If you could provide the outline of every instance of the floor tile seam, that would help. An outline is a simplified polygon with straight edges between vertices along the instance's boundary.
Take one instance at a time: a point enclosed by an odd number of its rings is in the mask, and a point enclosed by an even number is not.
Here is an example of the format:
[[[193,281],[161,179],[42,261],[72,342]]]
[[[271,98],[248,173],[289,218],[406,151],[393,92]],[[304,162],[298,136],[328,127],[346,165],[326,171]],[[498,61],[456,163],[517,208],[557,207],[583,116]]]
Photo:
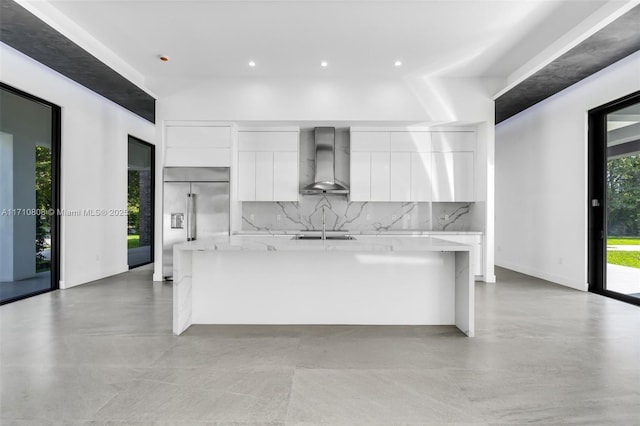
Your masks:
[[[456,412],[458,416],[464,417],[468,416],[468,412],[463,408],[453,405],[444,400],[435,397],[431,395],[425,395],[418,392],[413,388],[408,386],[406,383],[400,382],[399,384],[401,388],[404,388],[406,392],[414,395],[420,398],[426,398],[436,403],[446,406]],[[473,403],[463,390],[459,384],[454,384],[453,388],[456,394],[455,398],[457,403],[459,398],[463,398],[468,405],[465,409],[473,410],[472,416],[481,417],[484,422],[486,419],[481,412],[480,412],[473,407]]]
[[[478,367],[474,369],[457,367],[442,367],[441,370],[446,372],[449,374],[457,374],[464,373],[467,375],[480,375],[478,374],[493,375],[499,373],[516,374],[520,376],[526,376],[539,375],[542,373],[552,374],[556,376],[561,373],[568,375],[583,376],[588,372],[598,372],[600,371],[609,373],[613,370],[609,367],[605,367],[594,369],[586,369],[582,366],[568,367],[560,367],[538,368],[530,370],[525,370],[520,366],[510,366],[512,367],[494,368]],[[617,369],[616,371],[626,372],[628,370],[632,372],[637,372],[637,370],[629,369]],[[640,394],[640,389],[638,391]]]
[[[160,359],[166,354],[172,350],[178,345],[178,341],[174,340],[168,348],[158,354],[153,360],[149,360],[148,366],[149,368],[153,368],[154,364],[157,364]]]
[[[294,368],[292,373],[290,377],[288,392],[287,401],[286,407],[284,415],[283,424],[287,425],[287,419],[289,418],[291,406],[292,398],[293,394],[294,396],[294,391],[295,379],[297,372],[298,368]]]
[[[215,372],[224,373],[256,373],[279,372],[286,373],[295,370],[295,366],[291,365],[287,366],[228,366],[222,367],[212,366],[195,366],[173,367],[166,367],[162,366],[139,368],[143,374],[158,371],[176,372],[183,371],[199,371],[215,373]]]
[[[441,371],[444,367],[437,365],[430,367],[399,367],[387,366],[373,367],[369,366],[363,367],[356,367],[352,366],[344,367],[322,366],[316,366],[296,365],[295,368],[304,371],[330,371],[359,372],[368,371],[372,372],[381,371],[386,371],[399,373],[404,372],[413,372],[432,373],[435,371]]]
[[[447,368],[440,367],[434,368],[394,368],[386,367],[370,368],[372,367],[364,368],[345,368],[323,367],[314,367],[296,366],[295,370],[301,373],[306,372],[343,372],[358,373],[362,374],[366,372],[375,373],[403,373],[407,374],[412,373],[418,373],[422,372],[427,373],[442,372],[447,370]]]

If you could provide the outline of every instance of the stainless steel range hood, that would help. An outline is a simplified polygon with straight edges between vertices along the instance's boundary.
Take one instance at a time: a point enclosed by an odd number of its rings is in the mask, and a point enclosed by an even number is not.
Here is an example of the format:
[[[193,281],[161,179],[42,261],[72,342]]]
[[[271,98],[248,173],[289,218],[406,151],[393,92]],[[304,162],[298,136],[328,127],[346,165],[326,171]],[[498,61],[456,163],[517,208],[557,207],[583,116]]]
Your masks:
[[[314,129],[315,147],[315,178],[314,183],[301,190],[301,193],[306,195],[315,194],[348,194],[348,188],[335,181],[335,128],[331,127],[317,127]]]

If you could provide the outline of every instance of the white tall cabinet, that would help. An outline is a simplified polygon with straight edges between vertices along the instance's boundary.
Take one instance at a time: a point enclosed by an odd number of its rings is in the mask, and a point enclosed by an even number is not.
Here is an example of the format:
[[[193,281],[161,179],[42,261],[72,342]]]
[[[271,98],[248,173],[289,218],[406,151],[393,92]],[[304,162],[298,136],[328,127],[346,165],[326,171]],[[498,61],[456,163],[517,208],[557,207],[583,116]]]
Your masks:
[[[166,121],[163,128],[165,145],[164,162],[164,167],[229,167],[231,162],[231,148],[235,129],[233,123],[217,122],[185,121]]]
[[[432,197],[434,201],[475,201],[475,132],[432,132],[432,185]]]
[[[476,140],[474,131],[454,130],[440,131],[400,129],[351,128],[351,176],[350,199],[354,201],[397,201],[401,202],[440,201],[470,202],[475,200],[475,150]]]
[[[297,201],[299,190],[298,178],[299,174],[299,128],[266,128],[254,129],[239,129],[238,136],[238,168],[237,172],[239,201]]]

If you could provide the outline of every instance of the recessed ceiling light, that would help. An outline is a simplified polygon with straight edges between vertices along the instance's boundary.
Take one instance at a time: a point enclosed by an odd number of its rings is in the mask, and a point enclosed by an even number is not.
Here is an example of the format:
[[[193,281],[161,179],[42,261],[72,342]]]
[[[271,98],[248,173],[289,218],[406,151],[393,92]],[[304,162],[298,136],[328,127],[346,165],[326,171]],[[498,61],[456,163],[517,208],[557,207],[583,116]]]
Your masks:
[[[396,60],[394,63],[395,68],[396,67],[398,67],[402,66],[402,62],[400,60]]]
[[[160,55],[159,58],[161,61],[166,62],[170,59],[165,55]]]
[[[328,62],[327,61],[323,61],[320,63],[321,67],[326,67],[328,66]]]
[[[249,61],[248,65],[251,67],[255,67],[256,65],[257,64],[253,61]]]

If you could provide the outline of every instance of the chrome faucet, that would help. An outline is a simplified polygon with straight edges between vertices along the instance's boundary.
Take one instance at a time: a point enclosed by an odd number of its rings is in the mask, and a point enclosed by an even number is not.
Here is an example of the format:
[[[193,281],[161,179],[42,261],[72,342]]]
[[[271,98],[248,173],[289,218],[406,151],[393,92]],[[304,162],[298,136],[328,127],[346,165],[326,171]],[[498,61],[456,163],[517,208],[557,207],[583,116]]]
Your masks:
[[[322,240],[326,240],[326,231],[325,212],[325,206],[322,206],[322,233],[321,238]]]

